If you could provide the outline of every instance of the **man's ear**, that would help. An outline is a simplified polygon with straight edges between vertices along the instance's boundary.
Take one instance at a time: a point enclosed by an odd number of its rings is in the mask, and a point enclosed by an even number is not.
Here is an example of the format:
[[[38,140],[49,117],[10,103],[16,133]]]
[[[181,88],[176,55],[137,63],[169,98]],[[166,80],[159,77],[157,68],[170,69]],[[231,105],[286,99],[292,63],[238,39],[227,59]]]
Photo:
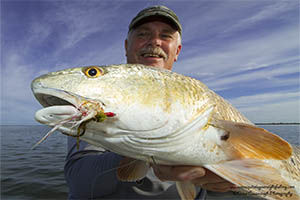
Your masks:
[[[126,38],[124,43],[125,49],[125,55],[127,56],[128,42],[128,40]]]
[[[174,61],[177,61],[179,55],[182,47],[181,43],[180,46],[179,44],[176,50],[176,55],[174,59]]]

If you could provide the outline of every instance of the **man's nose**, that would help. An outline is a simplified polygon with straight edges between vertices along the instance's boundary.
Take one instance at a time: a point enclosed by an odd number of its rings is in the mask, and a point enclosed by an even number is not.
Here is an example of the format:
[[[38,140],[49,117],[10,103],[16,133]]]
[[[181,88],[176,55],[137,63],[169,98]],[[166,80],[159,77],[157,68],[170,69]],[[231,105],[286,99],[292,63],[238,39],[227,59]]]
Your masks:
[[[162,42],[158,35],[152,35],[149,40],[149,44],[151,44],[153,46],[161,46]]]

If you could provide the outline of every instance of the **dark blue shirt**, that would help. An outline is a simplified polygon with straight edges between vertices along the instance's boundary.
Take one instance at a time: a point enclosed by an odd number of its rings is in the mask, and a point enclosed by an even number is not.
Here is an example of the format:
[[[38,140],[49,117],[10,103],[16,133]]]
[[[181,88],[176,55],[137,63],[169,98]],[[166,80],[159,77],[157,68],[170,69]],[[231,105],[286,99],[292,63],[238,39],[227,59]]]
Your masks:
[[[69,188],[69,199],[180,199],[180,198],[176,190],[175,184],[168,182],[162,182],[154,175],[152,170],[149,170],[149,172],[145,178],[138,182],[122,182],[117,179],[116,172],[120,161],[123,157],[114,153],[106,151],[103,149],[92,146],[83,141],[80,141],[79,149],[76,148],[76,139],[69,137],[68,140],[68,154],[66,159],[65,170],[64,168],[66,182]],[[198,192],[197,199],[204,199],[206,191],[198,188]]]

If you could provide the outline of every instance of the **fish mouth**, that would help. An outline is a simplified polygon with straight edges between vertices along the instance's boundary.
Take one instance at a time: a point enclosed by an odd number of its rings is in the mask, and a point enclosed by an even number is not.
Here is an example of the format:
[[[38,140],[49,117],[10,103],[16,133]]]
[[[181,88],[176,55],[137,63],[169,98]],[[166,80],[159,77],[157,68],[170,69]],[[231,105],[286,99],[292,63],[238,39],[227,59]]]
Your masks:
[[[33,81],[31,87],[32,90],[35,97],[38,101],[44,108],[39,110],[35,114],[35,120],[42,124],[54,127],[38,142],[31,148],[33,149],[43,141],[51,134],[56,130],[58,130],[64,134],[75,137],[79,138],[81,136],[75,127],[79,127],[83,122],[89,120],[94,115],[85,115],[80,105],[82,105],[82,103],[88,99],[64,90],[60,89],[44,87],[41,83],[37,81]]]
[[[34,95],[38,101],[44,108],[38,110],[35,114],[35,120],[42,124],[55,127],[52,130],[58,129],[62,132],[77,137],[77,129],[82,123],[91,119],[99,120],[104,120],[106,113],[104,113],[104,105],[100,100],[95,100],[80,96],[71,92],[66,91],[61,89],[53,88],[49,88],[44,86],[38,82],[34,82],[32,85],[32,90]],[[109,113],[106,115],[110,117]]]
[[[32,89],[35,97],[42,106],[46,108],[46,107],[59,106],[72,106],[79,110],[84,102],[96,102],[100,105],[103,110],[105,106],[105,105],[102,101],[98,100],[90,99],[92,98],[83,97],[74,93],[59,89],[53,88],[49,88],[43,87],[45,88],[38,88]]]
[[[63,90],[56,89],[50,88],[34,88],[33,91],[35,97],[38,101],[44,108],[38,110],[35,114],[35,120],[42,124],[51,126],[55,126],[77,115],[80,117],[80,98],[74,95]]]
[[[44,107],[56,106],[61,105],[70,105],[76,107],[80,106],[79,105],[79,102],[81,98],[78,95],[72,94],[63,90],[56,89],[50,88],[44,88],[42,89],[41,89],[34,91],[34,95],[40,104]]]
[[[78,95],[61,89],[45,87],[40,82],[34,81],[33,81],[31,85],[31,88],[33,93],[35,97],[38,101],[43,107],[47,107],[63,105],[69,105],[78,108],[83,99],[87,99]]]

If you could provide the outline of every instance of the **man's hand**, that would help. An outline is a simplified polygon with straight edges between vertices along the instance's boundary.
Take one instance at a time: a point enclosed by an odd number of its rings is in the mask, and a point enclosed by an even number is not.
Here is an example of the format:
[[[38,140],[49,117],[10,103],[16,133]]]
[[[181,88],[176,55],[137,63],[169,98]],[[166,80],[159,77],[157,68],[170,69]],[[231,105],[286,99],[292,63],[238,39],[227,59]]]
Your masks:
[[[235,185],[227,181],[210,171],[206,169],[201,167],[181,166],[174,166],[154,165],[156,166],[152,166],[154,170],[155,175],[161,180],[164,181],[190,181],[197,186],[211,191],[220,192],[226,192],[235,188]]]

